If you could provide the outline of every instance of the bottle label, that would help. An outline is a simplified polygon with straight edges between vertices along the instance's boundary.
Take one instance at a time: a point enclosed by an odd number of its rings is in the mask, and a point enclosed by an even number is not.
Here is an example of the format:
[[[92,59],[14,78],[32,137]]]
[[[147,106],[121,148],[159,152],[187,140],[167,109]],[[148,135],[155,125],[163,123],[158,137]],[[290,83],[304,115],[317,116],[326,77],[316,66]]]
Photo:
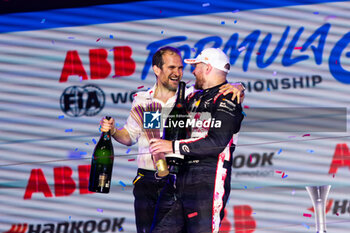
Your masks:
[[[104,187],[107,179],[107,174],[103,173],[99,175],[99,185],[97,186],[101,187]]]

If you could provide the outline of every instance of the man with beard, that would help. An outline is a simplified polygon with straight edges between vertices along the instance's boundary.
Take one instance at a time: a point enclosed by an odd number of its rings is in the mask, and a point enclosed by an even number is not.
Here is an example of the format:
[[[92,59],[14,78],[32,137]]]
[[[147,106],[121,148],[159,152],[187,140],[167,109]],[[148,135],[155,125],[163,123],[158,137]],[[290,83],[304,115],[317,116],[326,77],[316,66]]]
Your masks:
[[[206,129],[192,132],[191,138],[182,140],[170,141],[152,138],[150,148],[151,153],[177,153],[184,156],[184,163],[177,175],[176,188],[171,184],[166,185],[159,199],[156,212],[155,221],[152,233],[173,233],[186,232],[190,233],[219,232],[220,223],[224,216],[224,209],[230,193],[232,157],[241,123],[243,117],[241,105],[235,101],[231,101],[230,95],[224,96],[219,92],[220,88],[227,83],[226,77],[230,68],[229,59],[221,49],[215,48],[204,49],[195,59],[185,59],[186,63],[192,64],[195,68],[193,73],[196,78],[195,88],[200,90],[188,96],[186,108],[193,115],[207,115],[203,118],[194,117],[196,119],[215,121]]]
[[[160,193],[167,179],[162,179],[157,176],[152,156],[149,152],[149,143],[147,138],[142,129],[133,118],[129,116],[126,123],[122,129],[115,129],[115,121],[112,117],[109,121],[103,118],[100,123],[101,127],[101,131],[105,132],[111,130],[111,134],[117,142],[130,146],[138,142],[138,150],[139,154],[137,159],[138,169],[137,174],[133,182],[134,186],[133,192],[135,199],[134,203],[137,231],[139,233],[150,232],[155,208]],[[136,93],[132,106],[133,109],[135,106],[155,102],[161,104],[163,110],[166,108],[171,109],[176,101],[176,91],[183,74],[183,65],[180,52],[176,48],[170,47],[162,47],[154,55],[152,61],[152,67],[156,77],[156,84],[149,90]],[[232,92],[232,98],[240,99],[244,87],[240,84],[232,85],[228,84],[222,87],[221,91],[225,94]],[[193,88],[186,89],[186,95],[193,93]]]

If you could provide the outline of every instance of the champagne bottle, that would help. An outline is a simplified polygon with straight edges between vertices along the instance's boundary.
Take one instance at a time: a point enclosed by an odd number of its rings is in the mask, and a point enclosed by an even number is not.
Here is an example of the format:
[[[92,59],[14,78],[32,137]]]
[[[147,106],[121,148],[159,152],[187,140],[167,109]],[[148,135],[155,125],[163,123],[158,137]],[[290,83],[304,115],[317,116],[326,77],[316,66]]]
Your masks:
[[[112,173],[114,158],[114,154],[111,136],[110,131],[106,132],[103,132],[97,144],[94,149],[93,155],[92,156],[90,173],[89,182],[89,188],[88,186],[89,191],[101,193],[109,193],[110,188],[111,184]],[[106,119],[108,120],[112,117],[106,116]]]
[[[174,106],[167,118],[165,124],[163,131],[163,139],[168,140],[174,140],[185,139],[190,137],[190,127],[186,126],[186,123],[189,118],[189,116],[185,107],[185,89],[186,85],[185,82],[180,82],[178,87],[177,98]],[[168,164],[170,173],[177,174],[180,167],[183,163],[184,155],[171,153],[165,155],[167,164]]]

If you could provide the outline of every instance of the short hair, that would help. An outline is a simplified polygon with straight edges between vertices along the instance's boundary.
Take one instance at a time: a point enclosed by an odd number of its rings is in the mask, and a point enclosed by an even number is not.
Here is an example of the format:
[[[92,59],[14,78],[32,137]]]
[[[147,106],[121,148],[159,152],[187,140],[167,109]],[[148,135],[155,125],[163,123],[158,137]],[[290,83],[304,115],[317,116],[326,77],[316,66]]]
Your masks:
[[[156,65],[158,68],[162,69],[163,63],[164,65],[163,54],[168,53],[172,54],[175,53],[179,55],[181,58],[181,54],[179,49],[169,46],[167,46],[159,49],[157,51],[153,56],[152,61],[152,66]]]

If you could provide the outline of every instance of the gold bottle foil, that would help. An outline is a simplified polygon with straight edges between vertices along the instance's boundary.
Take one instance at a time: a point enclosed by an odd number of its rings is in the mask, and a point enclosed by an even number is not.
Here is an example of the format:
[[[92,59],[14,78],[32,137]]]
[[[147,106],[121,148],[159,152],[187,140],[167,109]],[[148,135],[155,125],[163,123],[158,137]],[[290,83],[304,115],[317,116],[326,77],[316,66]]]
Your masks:
[[[156,163],[158,176],[161,177],[167,176],[169,173],[169,171],[165,160],[163,159],[159,159]]]
[[[101,187],[104,187],[107,179],[107,174],[103,173],[99,175],[99,185],[97,186]]]

